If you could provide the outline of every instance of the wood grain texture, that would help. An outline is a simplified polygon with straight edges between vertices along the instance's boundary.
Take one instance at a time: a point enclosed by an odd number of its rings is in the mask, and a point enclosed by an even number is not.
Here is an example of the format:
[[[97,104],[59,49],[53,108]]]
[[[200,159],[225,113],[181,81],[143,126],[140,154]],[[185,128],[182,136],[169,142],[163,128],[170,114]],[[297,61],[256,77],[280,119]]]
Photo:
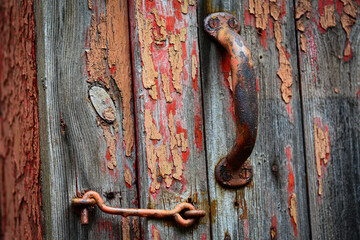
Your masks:
[[[208,13],[223,11],[231,12],[241,21],[241,35],[247,43],[253,58],[255,73],[259,81],[259,116],[258,137],[254,151],[250,158],[250,162],[253,166],[254,176],[251,184],[243,189],[233,190],[223,188],[215,181],[214,168],[220,158],[226,155],[233,145],[235,137],[235,127],[232,109],[232,96],[228,81],[230,69],[228,56],[224,56],[225,51],[220,45],[215,43],[200,29],[200,38],[201,60],[207,156],[211,207],[212,231],[212,239],[310,239],[306,185],[306,175],[302,131],[301,110],[298,77],[296,39],[293,6],[291,1],[278,1],[271,13],[269,3],[261,1],[201,1],[199,8],[199,26]]]
[[[360,163],[360,103],[359,99],[360,81],[360,25],[358,13],[353,19],[354,21],[347,41],[347,35],[341,23],[341,19],[346,15],[359,11],[359,1],[350,1],[354,7],[351,11],[339,1],[322,4],[322,1],[312,1],[309,20],[305,16],[299,17],[299,21],[304,21],[304,31],[298,31],[298,41],[300,46],[300,36],[303,35],[306,52],[299,50],[302,95],[304,118],[304,129],[306,144],[306,154],[309,194],[311,227],[313,239],[360,239],[360,177],[359,173]],[[347,56],[346,50],[348,40],[350,41],[353,56]],[[319,23],[324,17],[328,14],[333,21]],[[320,26],[327,26],[330,22],[332,27],[325,30]],[[332,9],[331,13],[325,13],[326,9]]]
[[[118,57],[111,63],[111,45],[100,46],[104,54],[95,56],[98,41],[109,36],[100,25],[104,21],[111,21],[108,17],[119,2],[115,1],[90,1],[90,8],[87,1],[37,1],[36,8],[38,69],[39,86],[42,158],[42,192],[45,223],[45,239],[139,239],[139,232],[134,230],[139,229],[137,218],[125,218],[103,214],[99,209],[95,209],[89,213],[89,226],[81,226],[79,216],[73,213],[70,204],[71,199],[87,190],[93,190],[99,192],[103,197],[107,205],[121,207],[138,207],[137,200],[135,161],[135,148],[130,149],[130,155],[126,153],[125,130],[129,130],[123,123],[122,118],[131,110],[131,106],[126,110],[124,96],[132,96],[132,91],[130,87],[128,93],[118,86],[117,78],[121,75],[116,69],[130,68],[130,60],[120,65]],[[115,111],[116,120],[112,125],[100,121],[88,98],[88,89],[94,85],[102,87],[111,95],[115,105]],[[122,46],[123,52],[118,53],[129,60],[129,45]],[[100,62],[96,73],[92,72],[91,64]],[[131,77],[125,74],[121,77],[131,85]],[[122,10],[126,20],[127,8],[122,1]],[[109,163],[111,159],[115,160],[110,167]],[[128,38],[129,34],[124,34],[123,38]],[[125,42],[117,39],[117,44]],[[117,30],[111,29],[114,34]],[[134,118],[131,112],[129,117]]]
[[[136,127],[138,154],[140,207],[146,208],[171,209],[180,202],[190,202],[199,208],[209,212],[205,154],[203,143],[203,130],[200,80],[199,75],[199,65],[196,4],[192,1],[150,1],[136,0],[131,2],[130,11],[132,38],[133,66],[136,118]],[[144,239],[205,239],[210,238],[210,231],[209,214],[195,226],[187,228],[182,228],[170,221],[149,219],[142,219],[141,224]]]

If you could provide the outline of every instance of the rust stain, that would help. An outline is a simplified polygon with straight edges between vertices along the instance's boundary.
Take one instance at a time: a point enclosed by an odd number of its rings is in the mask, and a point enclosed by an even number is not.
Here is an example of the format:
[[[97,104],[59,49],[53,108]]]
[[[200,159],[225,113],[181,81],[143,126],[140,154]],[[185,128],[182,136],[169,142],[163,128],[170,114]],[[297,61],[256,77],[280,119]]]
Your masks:
[[[163,91],[165,96],[166,102],[170,103],[173,102],[173,98],[171,97],[170,86],[169,78],[167,74],[165,73],[161,75],[161,78],[163,86]]]
[[[245,193],[244,189],[240,189],[238,192],[237,196],[237,200],[236,200],[239,204],[240,202],[240,206],[242,210],[242,214],[240,214],[240,218],[243,220],[247,220],[248,218],[247,211],[248,213],[247,206],[247,205],[245,197]]]
[[[96,122],[97,120],[97,125],[101,127],[103,131],[103,133],[107,147],[107,154],[106,154],[108,162],[108,168],[112,170],[117,166],[116,155],[116,136],[111,130],[112,127],[115,132],[117,132],[115,128],[111,125],[110,125],[103,120],[98,116],[97,115]]]
[[[318,195],[320,196],[322,195],[323,187],[322,180],[324,176],[327,164],[329,160],[330,156],[330,139],[328,127],[327,125],[323,125],[320,118],[314,118],[313,122],[314,124],[314,142],[315,156],[316,166],[318,178],[319,189],[318,190]]]
[[[10,0],[1,2],[0,13],[0,115],[0,212],[0,239],[43,239],[42,209],[40,167],[41,163],[40,154],[38,98],[38,84],[36,63],[34,1],[21,1]]]
[[[212,202],[211,200],[210,206],[211,218],[211,222],[214,223],[215,223],[216,219],[217,211],[217,204],[218,204],[217,200],[213,200]]]
[[[129,240],[131,239],[130,232],[130,217],[123,217],[122,220],[122,225],[121,223],[122,231],[122,239],[125,240]]]
[[[335,12],[335,6],[333,5],[327,5],[325,6],[324,7],[324,15],[320,15],[320,23],[321,27],[325,30],[330,27],[335,27],[336,25],[336,20],[334,12]]]

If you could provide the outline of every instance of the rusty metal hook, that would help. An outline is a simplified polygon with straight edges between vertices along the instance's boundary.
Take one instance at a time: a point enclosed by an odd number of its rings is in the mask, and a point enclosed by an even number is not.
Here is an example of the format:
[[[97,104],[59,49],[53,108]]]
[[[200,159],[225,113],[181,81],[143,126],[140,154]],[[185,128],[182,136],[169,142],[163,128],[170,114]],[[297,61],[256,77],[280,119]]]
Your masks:
[[[201,210],[196,210],[192,204],[188,203],[181,203],[177,205],[171,210],[147,209],[121,208],[116,208],[105,205],[105,204],[100,194],[94,191],[89,191],[84,194],[82,198],[72,198],[72,206],[75,208],[80,208],[81,212],[81,224],[88,224],[88,207],[91,206],[97,205],[103,212],[115,215],[130,216],[148,217],[157,218],[173,218],[180,226],[184,227],[188,227],[194,224],[198,218],[204,217],[206,215],[205,211]]]
[[[233,98],[235,113],[235,117],[237,132],[236,140],[231,150],[225,157],[220,160],[215,169],[215,175],[217,180],[222,186],[232,188],[237,188],[248,184],[251,180],[253,175],[252,166],[246,160],[251,154],[255,144],[257,132],[258,120],[258,106],[256,80],[253,68],[253,64],[250,52],[242,38],[238,33],[240,29],[239,21],[231,14],[223,12],[219,12],[208,15],[205,19],[204,24],[205,31],[224,47],[230,55],[231,68],[232,72],[232,80]]]

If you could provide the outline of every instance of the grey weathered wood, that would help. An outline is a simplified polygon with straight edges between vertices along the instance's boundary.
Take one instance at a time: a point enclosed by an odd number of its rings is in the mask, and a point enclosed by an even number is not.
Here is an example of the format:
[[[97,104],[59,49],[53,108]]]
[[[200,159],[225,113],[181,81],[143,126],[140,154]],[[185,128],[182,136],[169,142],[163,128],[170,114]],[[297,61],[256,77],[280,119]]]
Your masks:
[[[199,60],[198,51],[197,19],[196,6],[189,6],[188,13],[181,13],[178,1],[131,1],[130,10],[130,18],[132,34],[134,87],[135,95],[136,127],[138,154],[140,207],[145,208],[171,209],[180,202],[191,202],[197,207],[207,211],[207,215],[195,226],[183,228],[170,221],[142,218],[141,225],[145,239],[194,239],[210,238],[209,208],[206,171],[205,152],[204,147],[196,146],[195,141],[196,113],[200,118],[198,129],[202,132],[202,116],[201,93],[199,70],[195,69],[197,77],[196,79],[197,91],[193,88],[192,73],[192,51],[198,65]],[[176,132],[181,129],[170,119],[168,110],[173,113],[174,120],[180,124],[182,128],[187,130],[188,147],[186,152],[189,156],[187,162],[183,163],[184,169],[180,180],[174,179],[176,168],[174,164],[174,157],[171,151],[171,134],[169,130],[170,125],[174,126]],[[168,58],[168,50],[172,47],[170,34],[176,34],[179,38],[179,31],[183,26],[186,30],[186,37],[181,43],[181,51],[185,48],[186,56],[181,54],[184,66],[182,70],[180,84],[182,89],[181,93],[174,91],[173,78],[169,69],[171,64]],[[166,147],[165,161],[170,161],[171,175],[173,182],[170,188],[166,186],[159,167],[160,159],[156,156],[156,170],[152,170],[148,162],[150,158],[148,153],[150,145],[154,145],[154,149],[160,147],[163,143]],[[152,42],[151,52],[142,50],[148,44],[147,40],[156,41],[155,33],[160,31],[155,27],[149,30],[149,26],[155,26],[156,20],[151,11],[157,10],[160,18],[164,19],[167,35],[158,45]],[[155,79],[151,72],[143,70],[154,65],[157,84],[158,100],[153,100],[143,81],[151,81]],[[146,140],[150,133],[145,127],[146,113],[150,108],[150,120],[161,136],[155,143],[151,140]],[[171,95],[173,102],[167,102],[164,94],[163,85],[164,80],[169,81]],[[160,187],[156,192],[152,192],[152,173],[156,174],[156,182],[160,182]],[[182,19],[176,17],[175,24],[169,18],[174,17],[180,15]],[[144,31],[150,31],[150,37],[144,37]],[[175,149],[182,155],[181,149],[177,145]],[[163,80],[164,74],[168,74],[168,78]],[[166,71],[161,69],[163,67],[168,68]],[[163,57],[158,56],[162,51]],[[202,138],[199,143],[204,144]],[[151,58],[153,62],[146,60]],[[174,29],[170,28],[173,23]],[[146,24],[149,20],[150,25]]]
[[[132,207],[137,207],[137,192],[135,183],[130,190],[125,184],[122,165],[126,162],[135,177],[136,173],[133,168],[135,159],[135,149],[134,147],[130,157],[125,157],[125,150],[123,144],[121,144],[123,133],[121,120],[123,115],[119,91],[112,85],[110,91],[115,95],[116,117],[120,125],[118,136],[120,140],[116,147],[117,172],[118,176],[114,178],[106,166],[106,152],[107,148],[104,138],[102,129],[97,125],[96,119],[97,115],[88,99],[88,89],[91,85],[86,82],[87,78],[85,72],[85,38],[88,34],[92,12],[89,8],[87,1],[36,1],[37,47],[37,55],[40,123],[41,131],[42,190],[45,234],[45,239],[108,239],[113,238],[122,239],[122,217],[103,214],[98,208],[89,213],[89,226],[81,226],[80,217],[74,214],[70,205],[70,201],[79,192],[90,190],[98,191],[104,198],[106,204],[113,206]],[[97,1],[97,10],[101,13],[105,11],[106,5]],[[111,201],[104,196],[108,192],[112,192],[116,195]],[[132,238],[136,237],[131,232]]]
[[[306,142],[306,155],[308,178],[311,231],[314,239],[360,239],[360,233],[360,141],[360,104],[359,99],[360,81],[360,23],[358,19],[351,29],[350,38],[353,55],[350,61],[344,62],[344,51],[346,43],[346,34],[341,25],[339,14],[335,10],[336,26],[327,29],[325,33],[321,32],[317,24],[317,20],[320,16],[318,2],[312,2],[311,19],[302,18],[305,24],[306,52],[300,52],[299,58],[300,62],[302,96],[304,119],[304,134]],[[320,119],[322,126],[327,126],[330,139],[330,149],[327,166],[322,172],[322,183],[323,187],[322,194],[319,196],[319,186],[315,153],[315,142],[314,122],[316,118]],[[325,152],[324,146],[319,146],[318,150]],[[300,47],[300,30],[298,40]]]
[[[277,239],[296,239],[289,211],[289,193],[287,189],[289,182],[289,173],[288,164],[292,164],[295,184],[295,191],[297,203],[297,239],[310,239],[307,199],[306,176],[302,131],[301,107],[299,91],[297,57],[293,5],[291,1],[286,1],[286,15],[282,21],[282,43],[289,52],[293,79],[291,104],[294,119],[291,123],[284,102],[281,98],[280,83],[277,73],[279,66],[279,56],[275,44],[275,40],[268,37],[268,51],[260,43],[260,37],[254,27],[244,25],[244,15],[245,5],[249,1],[200,1],[199,12],[199,25],[203,25],[203,20],[209,13],[223,11],[231,12],[237,16],[241,23],[241,34],[246,41],[252,55],[256,75],[259,80],[259,116],[258,137],[254,151],[250,158],[254,173],[254,177],[251,184],[242,189],[236,190],[225,189],[216,182],[214,175],[214,168],[221,157],[225,156],[232,146],[235,138],[235,124],[230,112],[230,102],[231,94],[221,71],[220,62],[225,51],[220,45],[215,43],[200,29],[200,40],[202,77],[207,155],[211,207],[212,229],[212,239],[223,239],[228,233],[232,239],[271,239],[272,218],[276,215],[277,223]],[[289,163],[286,151],[287,146],[291,148],[291,163]],[[279,170],[272,171],[273,166]]]

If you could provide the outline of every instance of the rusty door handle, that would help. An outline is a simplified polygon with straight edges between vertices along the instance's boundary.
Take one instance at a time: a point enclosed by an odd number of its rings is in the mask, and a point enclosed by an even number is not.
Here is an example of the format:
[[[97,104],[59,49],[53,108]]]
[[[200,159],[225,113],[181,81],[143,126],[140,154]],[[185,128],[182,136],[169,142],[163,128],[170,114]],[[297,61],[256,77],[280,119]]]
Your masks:
[[[235,119],[237,131],[236,140],[231,150],[225,157],[220,160],[215,169],[216,180],[224,187],[235,188],[243,186],[250,182],[253,174],[251,164],[245,161],[251,154],[255,144],[257,132],[258,118],[258,105],[256,81],[250,52],[242,38],[238,33],[240,29],[239,21],[231,14],[223,12],[219,12],[208,15],[204,21],[205,31],[224,47],[230,55],[232,79],[233,98],[235,114]]]
[[[192,204],[188,203],[181,203],[176,206],[171,210],[147,209],[123,208],[116,208],[105,205],[105,204],[100,194],[94,191],[89,191],[84,194],[82,198],[72,198],[72,206],[74,210],[80,210],[81,214],[81,224],[88,224],[88,207],[91,206],[97,205],[100,209],[102,211],[109,214],[127,216],[151,217],[154,218],[173,218],[180,226],[184,227],[188,227],[194,224],[198,218],[204,217],[206,215],[205,211],[201,210],[196,210]]]

